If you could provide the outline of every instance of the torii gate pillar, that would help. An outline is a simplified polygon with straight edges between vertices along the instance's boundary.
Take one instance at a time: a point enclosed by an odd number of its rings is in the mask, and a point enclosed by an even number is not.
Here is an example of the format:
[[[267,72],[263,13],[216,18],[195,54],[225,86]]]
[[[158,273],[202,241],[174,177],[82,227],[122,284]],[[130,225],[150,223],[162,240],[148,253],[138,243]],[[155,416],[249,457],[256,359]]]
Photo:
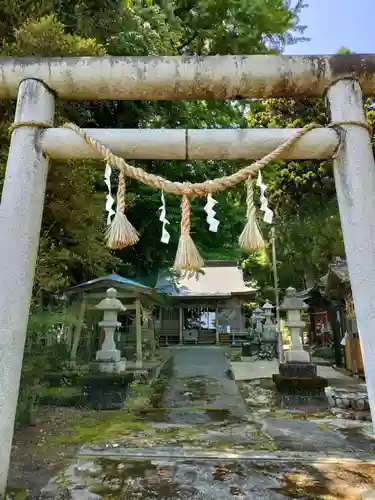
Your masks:
[[[12,135],[0,208],[0,224],[1,230],[0,251],[1,273],[0,296],[0,472],[0,499],[4,494],[6,489],[10,455],[25,341],[38,249],[49,161],[37,145],[41,129],[37,127],[24,126],[14,130]],[[29,78],[20,83],[14,123],[43,122],[53,125],[55,106],[55,99],[43,83]]]
[[[373,428],[375,436],[375,163],[369,134],[364,126],[352,125],[341,125],[345,132],[341,148],[338,155],[334,160],[334,174],[343,235],[354,302],[364,365],[369,402],[373,419]],[[357,81],[352,79],[343,79],[332,85],[327,92],[327,102],[332,122],[357,122],[366,123],[361,87]]]

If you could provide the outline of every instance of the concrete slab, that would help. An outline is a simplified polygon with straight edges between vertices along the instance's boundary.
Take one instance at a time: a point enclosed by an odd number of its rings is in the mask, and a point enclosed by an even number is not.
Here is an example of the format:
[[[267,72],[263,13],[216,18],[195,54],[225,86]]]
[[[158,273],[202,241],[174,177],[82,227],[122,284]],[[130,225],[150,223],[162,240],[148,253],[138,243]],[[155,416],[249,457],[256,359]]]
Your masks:
[[[349,427],[336,426],[331,423],[324,421],[317,422],[304,420],[270,418],[263,421],[263,431],[275,440],[280,449],[285,449],[293,451],[330,452],[358,452],[375,453],[375,441],[364,434],[361,430],[361,426],[355,427]]]
[[[235,381],[243,381],[261,378],[272,378],[273,373],[278,373],[278,361],[276,360],[269,361],[265,360],[252,360],[254,361],[249,361],[231,362],[231,369],[233,373]]]

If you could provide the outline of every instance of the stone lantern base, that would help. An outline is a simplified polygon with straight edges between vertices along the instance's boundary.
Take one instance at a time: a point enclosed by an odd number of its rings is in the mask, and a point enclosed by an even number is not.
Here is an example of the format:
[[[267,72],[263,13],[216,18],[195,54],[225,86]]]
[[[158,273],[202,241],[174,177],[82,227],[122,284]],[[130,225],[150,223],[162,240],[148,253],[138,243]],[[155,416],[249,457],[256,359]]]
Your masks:
[[[286,363],[281,363],[279,367],[279,374],[274,374],[272,377],[276,387],[278,404],[283,408],[308,408],[321,410],[329,407],[328,401],[325,393],[325,389],[328,385],[328,380],[317,375],[317,366],[310,362],[288,362]]]

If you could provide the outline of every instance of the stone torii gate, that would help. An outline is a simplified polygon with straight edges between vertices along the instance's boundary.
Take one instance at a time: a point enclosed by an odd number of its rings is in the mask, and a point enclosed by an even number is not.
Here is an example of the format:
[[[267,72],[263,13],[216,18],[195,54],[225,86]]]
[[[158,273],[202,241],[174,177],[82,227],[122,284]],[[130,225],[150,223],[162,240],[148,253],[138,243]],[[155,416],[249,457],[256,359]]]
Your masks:
[[[4,59],[0,61],[0,99],[18,99],[1,203],[0,223],[0,496],[5,493],[28,315],[38,248],[49,159],[78,159],[99,158],[73,130],[53,128],[41,130],[37,123],[48,123],[53,127],[55,99],[84,100],[143,100],[224,99],[325,96],[331,121],[340,124],[341,145],[334,159],[334,173],[346,251],[361,341],[370,404],[375,426],[375,216],[375,168],[368,130],[364,126],[363,95],[375,95],[375,55],[342,55],[318,57],[297,57],[270,55],[251,56],[96,58],[36,58]],[[292,136],[295,131],[289,129],[233,130],[95,130],[87,131],[117,154],[130,159],[258,159]],[[282,156],[286,159],[321,159],[332,158],[340,143],[338,129],[327,128],[312,130]],[[35,126],[24,126],[25,122],[35,122]]]

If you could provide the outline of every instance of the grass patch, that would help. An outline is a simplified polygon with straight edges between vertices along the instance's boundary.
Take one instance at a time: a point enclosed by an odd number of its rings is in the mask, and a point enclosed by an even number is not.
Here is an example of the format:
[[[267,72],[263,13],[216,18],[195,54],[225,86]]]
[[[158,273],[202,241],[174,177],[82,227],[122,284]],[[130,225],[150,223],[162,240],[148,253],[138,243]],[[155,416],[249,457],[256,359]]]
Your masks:
[[[146,384],[131,384],[130,388],[130,392],[125,402],[126,408],[131,412],[138,411],[145,408],[149,407],[153,391],[152,387]]]

